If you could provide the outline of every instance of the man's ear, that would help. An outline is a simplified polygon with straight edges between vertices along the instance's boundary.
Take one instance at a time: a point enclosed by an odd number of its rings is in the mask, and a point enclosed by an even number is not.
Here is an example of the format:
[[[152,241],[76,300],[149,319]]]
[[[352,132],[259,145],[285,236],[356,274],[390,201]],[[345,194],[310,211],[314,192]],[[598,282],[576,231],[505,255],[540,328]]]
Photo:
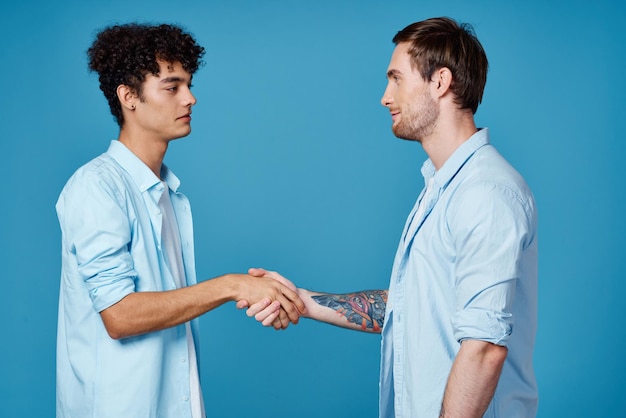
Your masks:
[[[123,84],[118,86],[116,92],[122,108],[125,108],[129,110],[135,110],[136,104],[138,97],[134,91],[128,86]]]
[[[443,67],[435,71],[431,79],[433,83],[434,89],[434,93],[436,97],[441,97],[447,93],[450,89],[452,82],[452,73],[447,67]]]

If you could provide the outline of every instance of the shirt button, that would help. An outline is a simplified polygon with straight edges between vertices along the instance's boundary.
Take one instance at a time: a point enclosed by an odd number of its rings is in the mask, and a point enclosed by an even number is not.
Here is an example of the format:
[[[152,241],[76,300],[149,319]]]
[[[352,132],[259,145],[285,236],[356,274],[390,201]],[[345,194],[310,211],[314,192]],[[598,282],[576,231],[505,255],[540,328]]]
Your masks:
[[[185,363],[186,362],[186,358],[182,357],[181,356],[180,361],[181,363]]]
[[[182,400],[185,402],[188,402],[189,400],[190,399],[186,396],[183,396]]]

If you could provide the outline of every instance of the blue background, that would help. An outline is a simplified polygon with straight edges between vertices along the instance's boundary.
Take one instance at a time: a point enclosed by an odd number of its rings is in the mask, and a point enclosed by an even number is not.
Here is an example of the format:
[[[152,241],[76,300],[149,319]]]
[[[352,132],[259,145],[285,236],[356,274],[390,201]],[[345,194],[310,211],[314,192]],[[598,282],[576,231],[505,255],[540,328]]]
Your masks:
[[[0,220],[3,248],[0,252],[1,278],[0,417],[50,417],[54,415],[56,322],[60,267],[60,234],[53,205],[63,185],[76,168],[105,150],[118,131],[94,76],[87,71],[85,53],[98,29],[110,24],[133,21],[178,23],[190,30],[207,49],[206,64],[193,79],[197,98],[191,136],[173,143],[165,160],[181,179],[194,208],[198,278],[204,279],[258,265],[278,270],[302,287],[335,292],[387,287],[392,260],[404,220],[423,184],[418,171],[425,156],[418,144],[398,140],[391,134],[389,113],[380,105],[394,33],[411,22],[444,14],[473,24],[491,62],[484,102],[476,115],[477,125],[490,127],[494,145],[519,169],[534,190],[540,213],[540,320],[534,361],[540,389],[539,417],[617,417],[626,415],[624,341],[626,311],[623,307],[624,275],[619,267],[625,245],[623,163],[626,78],[625,8],[616,1],[350,1],[105,1],[27,1],[5,3],[0,19],[1,124],[3,186]],[[209,417],[376,417],[380,337],[344,330],[307,320],[283,333],[260,327],[230,303],[202,317],[201,372]]]

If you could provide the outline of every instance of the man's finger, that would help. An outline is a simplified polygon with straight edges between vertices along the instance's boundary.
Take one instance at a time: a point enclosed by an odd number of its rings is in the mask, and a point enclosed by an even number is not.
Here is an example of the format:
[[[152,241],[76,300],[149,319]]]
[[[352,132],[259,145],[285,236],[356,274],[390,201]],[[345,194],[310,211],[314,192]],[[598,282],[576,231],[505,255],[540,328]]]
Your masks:
[[[262,311],[270,305],[271,301],[269,298],[264,298],[252,305],[247,309],[246,313],[248,317],[252,317],[257,315],[258,313]]]

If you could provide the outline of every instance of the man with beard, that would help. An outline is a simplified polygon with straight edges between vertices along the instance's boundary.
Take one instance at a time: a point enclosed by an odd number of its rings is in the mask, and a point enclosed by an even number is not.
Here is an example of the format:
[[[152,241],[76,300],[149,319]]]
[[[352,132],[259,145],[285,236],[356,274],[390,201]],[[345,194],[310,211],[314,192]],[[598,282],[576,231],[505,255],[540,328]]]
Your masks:
[[[488,67],[486,55],[472,28],[448,18],[435,18],[411,24],[396,34],[393,40],[396,46],[387,71],[388,83],[381,102],[391,113],[393,133],[399,138],[419,142],[429,157],[422,167],[425,186],[408,218],[400,239],[388,290],[376,290],[340,295],[297,289],[307,308],[305,316],[347,328],[382,334],[382,349],[380,391],[380,417],[534,417],[537,409],[537,391],[532,362],[537,319],[537,222],[534,198],[525,181],[489,142],[488,129],[475,127],[474,115],[482,98]],[[249,307],[247,313],[265,325],[279,328],[277,302],[269,306],[257,303]],[[290,286],[290,282],[276,272],[252,268],[249,274],[274,278]]]

